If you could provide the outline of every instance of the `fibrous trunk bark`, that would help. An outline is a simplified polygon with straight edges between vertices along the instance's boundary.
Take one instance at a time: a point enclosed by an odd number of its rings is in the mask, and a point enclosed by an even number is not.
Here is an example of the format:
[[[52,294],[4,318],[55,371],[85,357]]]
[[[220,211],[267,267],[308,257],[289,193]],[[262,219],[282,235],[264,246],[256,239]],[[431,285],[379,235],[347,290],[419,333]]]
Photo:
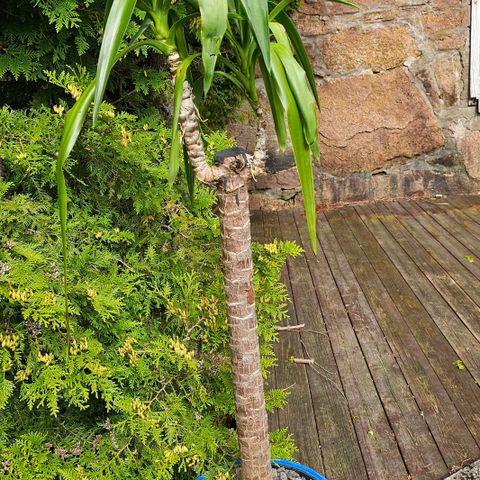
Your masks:
[[[211,184],[215,182],[213,170],[207,163],[199,126],[196,107],[195,107],[192,89],[188,81],[184,81],[182,99],[180,110],[179,121],[180,127],[189,158],[191,164],[199,181],[204,183]],[[179,54],[175,52],[171,54],[168,58],[169,67],[174,80],[178,68],[181,62]]]
[[[229,328],[232,369],[235,395],[237,430],[240,448],[242,480],[271,480],[272,476],[268,431],[268,422],[265,404],[263,382],[261,367],[253,281],[248,183],[250,176],[250,168],[246,164],[246,156],[237,152],[237,156],[223,158],[223,164],[217,167],[225,169],[225,175],[219,183],[217,189],[221,226],[224,278],[224,287],[226,298]],[[221,158],[232,153],[227,151],[216,156]]]
[[[224,277],[224,288],[226,297],[236,412],[237,431],[239,442],[242,480],[271,480],[272,472],[268,431],[268,420],[265,406],[265,402],[253,284],[253,267],[251,249],[248,183],[256,166],[249,164],[244,151],[238,148],[217,153],[215,166],[208,165],[199,129],[197,113],[193,100],[192,89],[188,82],[184,82],[179,121],[180,126],[191,164],[199,181],[216,186],[220,213]],[[180,56],[175,53],[169,56],[169,64],[173,79],[180,63]],[[263,134],[259,138],[260,143],[265,143],[262,117]]]
[[[257,120],[257,127],[256,142],[255,151],[253,157],[253,164],[254,168],[253,173],[254,176],[259,176],[265,174],[266,161],[267,157],[267,147],[266,142],[267,138],[266,133],[266,121],[264,115],[263,109],[260,107],[258,107],[256,112]]]

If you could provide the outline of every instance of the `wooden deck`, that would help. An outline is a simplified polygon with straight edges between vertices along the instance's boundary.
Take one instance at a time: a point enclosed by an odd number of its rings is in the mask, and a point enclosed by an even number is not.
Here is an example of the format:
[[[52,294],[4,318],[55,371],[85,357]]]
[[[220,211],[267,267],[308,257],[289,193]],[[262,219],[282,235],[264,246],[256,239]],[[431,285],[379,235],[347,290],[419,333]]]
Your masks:
[[[281,332],[278,347],[279,364],[271,375],[270,386],[289,388],[291,394],[288,407],[270,416],[271,428],[289,427],[300,449],[298,459],[326,475],[329,480],[374,480],[439,479],[480,457],[480,197],[450,197],[432,200],[403,201],[355,206],[319,213],[318,232],[318,256],[314,256],[310,247],[304,216],[300,211],[258,212],[253,213],[253,235],[259,241],[271,241],[274,237],[298,241],[305,250],[304,256],[288,261],[284,278],[293,301],[290,307],[291,324],[306,324],[299,332]],[[291,364],[290,357],[315,359],[312,365]]]

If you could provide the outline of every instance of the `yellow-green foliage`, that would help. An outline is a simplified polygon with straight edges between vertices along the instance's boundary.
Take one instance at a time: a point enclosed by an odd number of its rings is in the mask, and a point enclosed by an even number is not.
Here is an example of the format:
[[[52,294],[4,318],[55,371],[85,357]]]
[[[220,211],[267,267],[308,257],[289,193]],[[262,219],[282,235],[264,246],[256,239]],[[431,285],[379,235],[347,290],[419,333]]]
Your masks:
[[[155,115],[139,118],[104,107],[98,129],[86,131],[73,154],[66,172],[70,190],[68,301],[73,335],[68,358],[65,354],[66,345],[59,231],[53,169],[64,112],[57,104],[54,113],[43,109],[27,113],[0,109],[0,156],[3,174],[0,185],[0,475],[7,480],[191,479],[203,471],[219,472],[236,458],[236,439],[232,427],[233,405],[220,265],[219,224],[212,212],[214,197],[207,189],[197,187],[195,206],[190,206],[186,187],[181,183],[170,188],[166,179],[170,132]],[[276,339],[275,324],[284,317],[287,299],[285,289],[279,282],[279,272],[287,255],[299,253],[295,245],[277,243],[267,246],[255,245],[255,274],[265,369],[275,363],[271,343]],[[283,431],[274,435],[274,454],[290,456],[293,450]],[[209,153],[232,144],[222,133],[211,134]],[[285,392],[268,392],[269,409],[284,402]]]

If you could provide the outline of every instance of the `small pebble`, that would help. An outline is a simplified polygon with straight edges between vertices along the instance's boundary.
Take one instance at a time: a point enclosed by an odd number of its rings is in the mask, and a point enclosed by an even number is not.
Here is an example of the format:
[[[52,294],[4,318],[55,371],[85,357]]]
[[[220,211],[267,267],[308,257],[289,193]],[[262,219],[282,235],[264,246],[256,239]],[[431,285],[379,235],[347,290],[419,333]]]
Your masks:
[[[311,477],[305,477],[294,471],[287,468],[274,465],[274,474],[271,480],[311,480]],[[237,473],[235,477],[236,480],[239,480],[239,473]]]
[[[275,475],[273,480],[308,480],[308,479],[293,471],[289,469],[287,469],[283,467],[280,467],[275,469],[276,478]]]

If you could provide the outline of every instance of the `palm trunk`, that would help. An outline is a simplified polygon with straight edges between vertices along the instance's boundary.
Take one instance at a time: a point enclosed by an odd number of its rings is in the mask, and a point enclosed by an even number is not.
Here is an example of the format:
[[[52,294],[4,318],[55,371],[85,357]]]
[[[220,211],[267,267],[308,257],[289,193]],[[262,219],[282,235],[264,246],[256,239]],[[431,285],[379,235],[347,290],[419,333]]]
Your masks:
[[[272,476],[268,430],[268,421],[265,406],[263,380],[261,369],[253,280],[248,183],[251,175],[244,156],[236,148],[236,152],[227,151],[218,153],[216,158],[223,161],[226,174],[217,188],[221,225],[224,278],[224,288],[226,297],[233,379],[235,396],[237,431],[239,440],[242,474],[242,480],[270,480]]]
[[[270,480],[272,476],[267,416],[261,367],[253,281],[248,184],[251,178],[251,169],[247,162],[245,153],[240,149],[227,150],[216,155],[216,166],[208,166],[201,138],[196,110],[190,85],[185,81],[179,122],[191,164],[199,181],[217,186],[221,227],[224,280],[230,338],[231,359],[236,411],[237,431],[239,442],[242,480]],[[170,71],[174,77],[180,62],[180,57],[176,53],[169,56]]]

